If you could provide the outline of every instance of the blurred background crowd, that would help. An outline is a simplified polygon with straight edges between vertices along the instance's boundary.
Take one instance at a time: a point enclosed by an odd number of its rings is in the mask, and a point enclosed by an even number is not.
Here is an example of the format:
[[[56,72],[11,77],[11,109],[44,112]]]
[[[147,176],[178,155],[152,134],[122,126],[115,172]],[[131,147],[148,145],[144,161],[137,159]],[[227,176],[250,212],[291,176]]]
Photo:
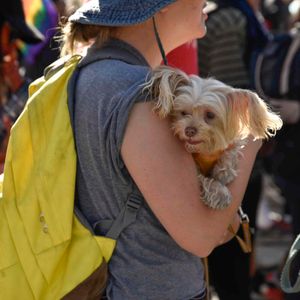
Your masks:
[[[180,68],[190,74],[195,74],[206,77],[212,76],[235,87],[253,89],[279,112],[284,122],[284,127],[276,137],[263,145],[256,162],[243,203],[243,208],[250,218],[254,248],[252,254],[243,254],[235,240],[215,249],[209,258],[210,276],[215,299],[226,300],[248,300],[252,299],[281,300],[300,299],[300,294],[285,295],[280,289],[279,284],[280,273],[291,241],[300,233],[300,146],[300,0],[217,0],[208,2],[207,35],[203,39],[189,42],[168,54],[169,65]],[[10,0],[2,3],[0,10],[0,170],[3,171],[6,150],[10,129],[22,110],[27,100],[27,90],[30,82],[43,75],[43,69],[59,57],[58,27],[84,0]],[[259,243],[270,236],[279,244],[287,241],[283,248],[284,254],[277,260],[266,266],[259,263]],[[278,257],[274,254],[277,248],[272,243],[268,250],[271,256]]]

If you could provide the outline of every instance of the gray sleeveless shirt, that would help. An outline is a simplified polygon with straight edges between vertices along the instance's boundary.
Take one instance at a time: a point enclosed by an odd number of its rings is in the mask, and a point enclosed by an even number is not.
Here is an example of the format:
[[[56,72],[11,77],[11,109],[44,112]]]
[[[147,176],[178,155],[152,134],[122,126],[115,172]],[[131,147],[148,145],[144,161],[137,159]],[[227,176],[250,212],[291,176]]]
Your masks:
[[[117,40],[113,40],[100,50],[91,48],[87,56],[93,56],[98,51],[107,51],[112,54],[111,58],[94,62],[82,68],[79,75],[75,92],[75,102],[74,125],[78,158],[77,187],[77,201],[79,207],[91,225],[100,220],[103,224],[101,230],[104,235],[109,229],[105,221],[115,219],[129,196],[133,193],[143,200],[137,215],[136,221],[125,229],[118,239],[116,248],[109,265],[109,280],[107,288],[107,298],[115,300],[176,300],[190,299],[203,292],[205,288],[202,264],[200,258],[195,256],[181,248],[169,235],[151,211],[127,170],[120,153],[124,133],[130,112],[134,104],[145,100],[141,95],[140,85],[144,83],[150,68],[141,54],[129,45]]]

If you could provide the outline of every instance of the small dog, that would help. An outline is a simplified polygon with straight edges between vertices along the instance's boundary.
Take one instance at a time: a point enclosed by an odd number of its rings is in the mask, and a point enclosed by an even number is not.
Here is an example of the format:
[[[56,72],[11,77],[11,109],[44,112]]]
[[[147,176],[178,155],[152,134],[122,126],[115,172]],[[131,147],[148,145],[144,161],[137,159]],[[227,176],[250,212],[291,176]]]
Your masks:
[[[180,70],[168,67],[162,66],[152,71],[149,81],[145,84],[144,89],[156,103],[154,110],[161,118],[170,117],[174,134],[184,142],[186,150],[192,154],[199,167],[199,178],[202,189],[202,198],[205,204],[214,209],[224,209],[230,204],[232,197],[226,185],[232,181],[237,175],[237,165],[241,148],[246,144],[249,134],[255,139],[264,139],[275,135],[276,131],[282,127],[282,121],[278,115],[272,112],[265,102],[255,93],[249,90],[233,88],[215,79],[204,79],[194,75],[189,76]]]

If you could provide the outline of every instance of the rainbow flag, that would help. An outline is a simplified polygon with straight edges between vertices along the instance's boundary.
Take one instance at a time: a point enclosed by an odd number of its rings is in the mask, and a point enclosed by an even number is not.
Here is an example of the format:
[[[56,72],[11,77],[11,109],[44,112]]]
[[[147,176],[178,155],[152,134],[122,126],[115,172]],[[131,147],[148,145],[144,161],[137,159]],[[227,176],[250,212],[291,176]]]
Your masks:
[[[58,23],[58,13],[56,9],[55,5],[52,0],[22,0],[25,14],[26,20],[29,24],[33,25],[45,36],[45,40],[39,44],[33,45],[26,44],[22,42],[20,46],[21,51],[24,57],[25,63],[29,64],[33,64],[36,56],[46,44],[48,44],[50,40],[56,32],[56,30]]]

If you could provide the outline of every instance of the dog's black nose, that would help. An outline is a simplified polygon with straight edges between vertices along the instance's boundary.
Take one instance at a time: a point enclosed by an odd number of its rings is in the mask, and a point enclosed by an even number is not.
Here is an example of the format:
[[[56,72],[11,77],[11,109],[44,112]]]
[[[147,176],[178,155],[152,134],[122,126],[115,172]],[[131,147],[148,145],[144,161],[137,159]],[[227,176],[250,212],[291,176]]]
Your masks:
[[[192,137],[196,135],[197,131],[198,130],[194,127],[187,127],[185,130],[185,135],[188,137]]]

